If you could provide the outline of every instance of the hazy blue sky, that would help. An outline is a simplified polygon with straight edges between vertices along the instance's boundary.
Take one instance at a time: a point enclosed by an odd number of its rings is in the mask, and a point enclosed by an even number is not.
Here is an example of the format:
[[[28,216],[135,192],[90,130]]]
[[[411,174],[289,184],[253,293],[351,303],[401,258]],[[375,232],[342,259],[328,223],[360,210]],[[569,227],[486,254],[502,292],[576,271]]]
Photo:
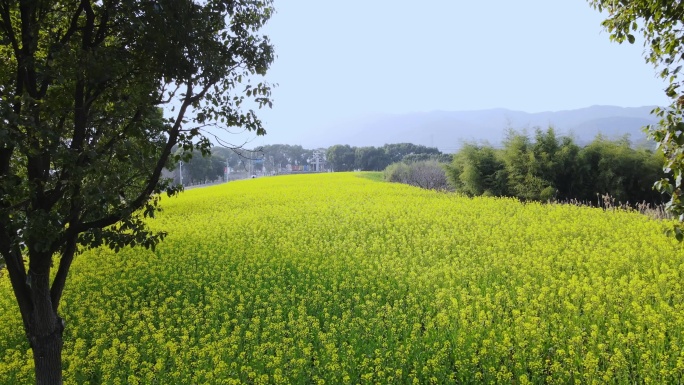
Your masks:
[[[277,58],[267,77],[268,81],[280,84],[274,91],[274,109],[260,111],[268,132],[268,136],[252,141],[256,145],[274,143],[308,143],[301,136],[313,131],[321,132],[339,122],[370,114],[482,109],[499,107],[530,112],[572,109],[598,104],[628,107],[668,103],[663,93],[664,83],[642,59],[642,46],[612,43],[600,24],[604,16],[592,9],[585,0],[492,0],[488,1],[434,0],[411,1],[399,0],[275,0],[276,12],[266,30],[276,48]]]

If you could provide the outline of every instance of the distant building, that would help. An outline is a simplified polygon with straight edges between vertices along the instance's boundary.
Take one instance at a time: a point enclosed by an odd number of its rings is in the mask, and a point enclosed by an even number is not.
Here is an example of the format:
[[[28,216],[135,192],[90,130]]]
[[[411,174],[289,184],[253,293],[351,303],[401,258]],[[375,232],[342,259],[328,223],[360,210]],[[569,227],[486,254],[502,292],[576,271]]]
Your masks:
[[[313,154],[312,158],[310,162],[311,166],[311,171],[316,172],[322,172],[327,169],[326,164],[326,154],[327,150],[323,148],[313,150]]]

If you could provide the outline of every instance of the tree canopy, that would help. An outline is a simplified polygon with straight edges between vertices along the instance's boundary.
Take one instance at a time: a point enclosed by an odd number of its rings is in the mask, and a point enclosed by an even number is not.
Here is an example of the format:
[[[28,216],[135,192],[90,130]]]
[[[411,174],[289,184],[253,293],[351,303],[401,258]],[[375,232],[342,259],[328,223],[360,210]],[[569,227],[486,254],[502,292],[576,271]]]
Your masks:
[[[209,126],[240,126],[261,135],[266,132],[254,111],[246,107],[271,106],[269,83],[251,84],[252,79],[265,74],[275,56],[268,38],[257,33],[274,12],[270,0],[223,0],[79,1],[73,2],[38,0],[30,1],[0,0],[0,254],[4,258],[34,357],[37,383],[59,383],[63,322],[57,311],[73,256],[81,249],[105,245],[117,250],[126,246],[154,246],[165,234],[149,232],[142,219],[155,213],[160,192],[175,193],[177,188],[160,178],[162,169],[171,161],[190,157],[193,150],[207,151],[210,143],[204,134]],[[175,145],[184,150],[177,154],[171,153]],[[57,270],[50,282],[53,265]]]
[[[578,146],[570,136],[557,136],[552,127],[546,130],[536,129],[533,139],[524,132],[510,131],[502,149],[484,145],[467,143],[454,155],[453,160],[446,168],[450,183],[456,191],[472,196],[510,196],[525,200],[547,201],[552,200],[567,201],[596,202],[597,195],[609,196],[618,202],[634,204],[643,203],[658,204],[662,202],[662,196],[650,187],[664,175],[661,170],[662,154],[645,148],[633,148],[627,139],[609,140],[600,136],[584,147]]]
[[[409,143],[397,143],[395,144],[386,144],[381,147],[368,146],[366,147],[354,147],[347,145],[335,145],[328,148],[326,155],[327,160],[334,171],[350,171],[356,169],[364,171],[378,171],[383,170],[389,165],[393,163],[410,160],[418,161],[431,159],[431,157],[439,157],[444,155],[437,148]]]
[[[660,191],[670,195],[670,200],[667,205],[669,211],[678,216],[680,221],[684,221],[684,204],[682,200],[684,171],[684,94],[681,90],[684,80],[681,76],[682,63],[684,59],[684,30],[682,26],[684,18],[684,4],[678,1],[662,0],[589,0],[590,4],[599,11],[606,12],[608,16],[603,25],[610,34],[611,39],[619,43],[628,42],[633,45],[637,40],[636,36],[641,35],[644,40],[644,55],[647,63],[652,64],[661,78],[667,82],[666,94],[672,99],[671,104],[665,108],[657,108],[653,111],[662,119],[657,125],[649,127],[650,136],[655,140],[665,156],[665,171],[668,176],[655,184]],[[681,225],[675,227],[675,234],[678,240],[684,240],[684,234]]]
[[[331,166],[333,171],[350,171],[354,169],[356,152],[355,149],[348,145],[335,145],[328,148],[326,153],[326,157],[328,161]]]

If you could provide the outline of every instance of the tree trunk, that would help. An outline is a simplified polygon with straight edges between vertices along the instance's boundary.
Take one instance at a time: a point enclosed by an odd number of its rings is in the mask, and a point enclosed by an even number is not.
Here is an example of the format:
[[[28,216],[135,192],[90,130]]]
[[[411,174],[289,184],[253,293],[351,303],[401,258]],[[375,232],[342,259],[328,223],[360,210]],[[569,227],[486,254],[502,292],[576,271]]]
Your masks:
[[[37,273],[32,268],[29,272],[29,289],[31,293],[33,308],[29,320],[28,338],[33,352],[35,366],[36,384],[41,385],[62,385],[62,368],[61,353],[63,344],[62,337],[64,328],[63,321],[53,308],[49,288],[49,268],[42,274]]]
[[[61,352],[63,343],[62,340],[62,328],[60,326],[50,334],[46,336],[30,336],[31,343],[33,350],[33,354],[35,367],[36,385],[62,385],[62,369]]]

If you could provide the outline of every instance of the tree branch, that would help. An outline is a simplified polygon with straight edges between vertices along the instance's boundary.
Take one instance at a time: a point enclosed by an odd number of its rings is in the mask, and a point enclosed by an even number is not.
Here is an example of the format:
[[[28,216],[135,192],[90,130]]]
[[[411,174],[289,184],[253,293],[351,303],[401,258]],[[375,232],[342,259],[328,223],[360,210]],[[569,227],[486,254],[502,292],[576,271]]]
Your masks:
[[[15,57],[19,57],[20,50],[18,41],[12,27],[10,12],[10,4],[6,1],[2,1],[0,8],[0,13],[2,17],[2,26],[6,34],[10,41],[15,54]]]
[[[180,87],[178,84],[174,90],[169,92],[168,97],[167,99],[161,99],[163,98],[158,99],[153,103],[156,105],[163,104],[167,104],[171,102],[175,96],[176,93]],[[166,90],[166,86],[163,86],[160,95],[164,95],[163,94]]]
[[[112,5],[112,1],[108,1],[104,3],[103,9],[103,13],[101,17],[100,23],[95,33],[95,39],[93,43],[97,45],[101,44],[105,40],[107,36],[106,32],[110,14],[109,11]]]
[[[65,247],[60,259],[59,266],[51,287],[50,292],[53,309],[56,313],[57,312],[62,295],[68,273],[76,251],[77,245],[77,237],[79,236],[72,231],[66,231],[66,238]]]
[[[115,213],[97,220],[81,223],[74,227],[77,233],[81,233],[94,228],[103,228],[112,225],[121,220],[124,216],[128,215],[141,207],[147,201],[157,185],[163,169],[173,148],[177,142],[183,120],[186,112],[191,103],[192,93],[192,85],[187,85],[186,98],[180,109],[173,126],[168,133],[169,137],[165,147],[146,185],[136,198],[124,207]]]
[[[197,102],[203,98],[211,87],[216,83],[214,82],[210,82],[206,84],[205,85],[200,92],[192,96],[186,98],[187,101],[191,104],[193,104]]]
[[[28,332],[29,316],[31,314],[32,304],[30,294],[26,286],[27,273],[23,262],[23,258],[20,250],[18,250],[18,245],[12,246],[11,241],[12,238],[5,224],[4,220],[0,222],[0,253],[4,258],[13,290],[19,306],[25,331]]]
[[[66,44],[70,40],[72,35],[77,31],[78,27],[78,20],[81,14],[84,9],[84,3],[85,2],[81,1],[76,11],[72,17],[69,27],[62,38],[59,40],[59,44],[62,46]]]
[[[93,43],[92,38],[95,28],[95,14],[91,4],[89,0],[81,0],[81,6],[85,12],[86,16],[86,25],[82,29],[83,33],[82,40],[82,49],[87,50],[91,48]]]
[[[83,10],[83,0],[71,18],[69,27],[65,33],[57,42],[57,47],[52,46],[48,53],[47,59],[45,61],[46,68],[44,72],[46,74],[50,72],[52,59],[56,50],[61,49],[62,46],[66,45],[78,28],[78,20]],[[39,98],[45,97],[47,90],[53,79],[51,76],[45,76],[41,83],[40,89],[38,92]]]
[[[35,69],[34,54],[36,45],[37,31],[33,30],[38,26],[34,21],[37,2],[31,1],[21,1],[19,6],[20,10],[21,26],[21,38],[22,44],[17,57],[18,63],[23,77],[21,81],[27,88],[27,90],[32,97],[37,97],[37,86]]]

